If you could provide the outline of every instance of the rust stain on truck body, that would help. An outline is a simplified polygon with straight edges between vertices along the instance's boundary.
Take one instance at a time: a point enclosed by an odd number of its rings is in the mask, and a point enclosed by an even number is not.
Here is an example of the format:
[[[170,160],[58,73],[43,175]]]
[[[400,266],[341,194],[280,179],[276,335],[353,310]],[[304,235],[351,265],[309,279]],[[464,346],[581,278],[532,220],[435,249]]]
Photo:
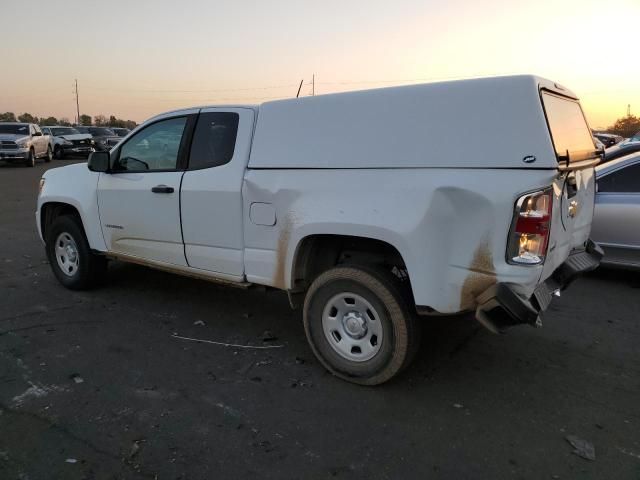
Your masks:
[[[295,217],[291,212],[285,216],[278,238],[277,249],[276,268],[273,279],[273,286],[280,289],[286,290],[286,270],[287,252],[290,241],[291,234],[295,221]]]
[[[476,298],[482,293],[497,282],[493,257],[487,241],[482,241],[475,250],[471,264],[468,268],[469,274],[462,285],[460,303],[460,310],[471,310],[476,308]]]

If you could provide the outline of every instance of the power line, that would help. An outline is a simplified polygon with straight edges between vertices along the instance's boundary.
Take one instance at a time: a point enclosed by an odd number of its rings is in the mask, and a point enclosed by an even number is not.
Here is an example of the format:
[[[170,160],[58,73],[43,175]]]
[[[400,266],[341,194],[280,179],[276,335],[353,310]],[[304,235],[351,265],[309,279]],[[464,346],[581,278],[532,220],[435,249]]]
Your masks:
[[[281,85],[274,85],[258,87],[245,87],[235,88],[213,89],[196,89],[192,90],[176,89],[158,89],[136,88],[123,88],[101,87],[89,86],[88,88],[95,90],[122,91],[152,92],[155,93],[211,93],[224,92],[245,91],[258,90],[281,89],[296,87],[298,84],[285,84]]]

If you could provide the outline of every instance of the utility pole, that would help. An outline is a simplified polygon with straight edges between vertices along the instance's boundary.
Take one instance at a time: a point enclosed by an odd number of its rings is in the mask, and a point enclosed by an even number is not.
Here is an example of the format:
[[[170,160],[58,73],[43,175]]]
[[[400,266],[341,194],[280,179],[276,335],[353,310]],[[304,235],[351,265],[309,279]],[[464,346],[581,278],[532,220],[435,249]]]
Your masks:
[[[76,124],[79,125],[80,125],[80,117],[79,102],[78,87],[78,83],[76,78],[75,81],[75,94],[76,98],[77,114],[77,120]]]
[[[631,108],[630,104],[628,104],[627,113],[627,117],[630,117],[631,115]]]
[[[313,74],[312,79],[312,96],[315,96],[315,74]]]

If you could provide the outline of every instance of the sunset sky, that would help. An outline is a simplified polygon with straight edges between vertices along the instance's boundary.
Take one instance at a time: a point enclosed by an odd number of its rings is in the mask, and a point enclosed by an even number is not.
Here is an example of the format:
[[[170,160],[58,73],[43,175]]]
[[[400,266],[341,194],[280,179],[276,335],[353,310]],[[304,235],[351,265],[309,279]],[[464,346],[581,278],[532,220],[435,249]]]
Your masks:
[[[140,121],[165,110],[199,104],[234,103],[260,103],[269,99],[295,96],[299,80],[309,81],[316,74],[316,94],[464,77],[532,73],[556,80],[579,94],[592,127],[605,127],[625,114],[629,103],[634,114],[640,114],[640,62],[637,57],[640,22],[640,0],[535,0],[350,0],[298,1],[280,0],[109,0],[100,2],[75,0],[17,2],[0,0],[2,72],[0,76],[0,111],[29,112],[38,116],[75,117],[74,78],[79,81],[81,113],[111,115]],[[302,94],[310,94],[310,85],[303,86]]]

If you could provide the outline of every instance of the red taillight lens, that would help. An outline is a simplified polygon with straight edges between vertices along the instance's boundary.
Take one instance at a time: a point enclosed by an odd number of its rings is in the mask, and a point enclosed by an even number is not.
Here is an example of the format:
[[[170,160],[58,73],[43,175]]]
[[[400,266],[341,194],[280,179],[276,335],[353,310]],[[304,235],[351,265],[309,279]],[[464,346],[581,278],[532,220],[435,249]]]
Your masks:
[[[547,250],[551,225],[551,217],[553,201],[553,192],[551,188],[546,190],[525,195],[519,198],[516,204],[514,218],[509,240],[508,251],[508,259],[509,263],[532,265],[543,263]]]

